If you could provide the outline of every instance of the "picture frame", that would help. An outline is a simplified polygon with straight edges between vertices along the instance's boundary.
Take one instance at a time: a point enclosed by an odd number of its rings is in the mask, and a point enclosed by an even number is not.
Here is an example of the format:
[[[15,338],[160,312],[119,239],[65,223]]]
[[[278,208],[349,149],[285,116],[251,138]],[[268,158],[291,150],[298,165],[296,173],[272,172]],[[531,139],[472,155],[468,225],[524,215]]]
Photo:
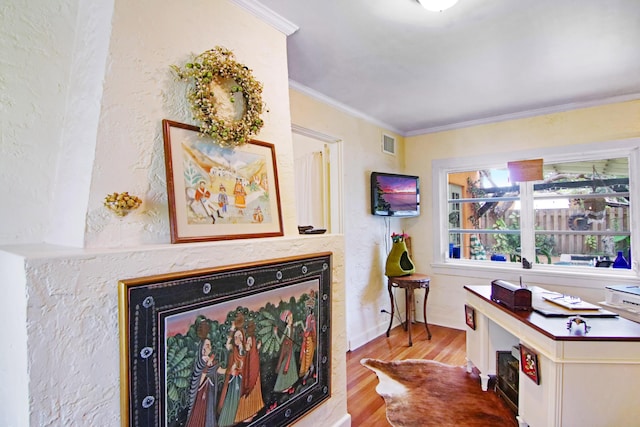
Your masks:
[[[467,304],[465,304],[465,319],[467,326],[474,330],[476,329],[475,316],[475,309],[471,306]]]
[[[283,227],[275,151],[274,145],[263,141],[253,140],[233,148],[217,145],[214,139],[202,135],[198,127],[165,119],[162,121],[168,197],[171,243],[178,243],[283,236]]]
[[[167,426],[187,425],[190,419],[200,417],[202,425],[269,426],[289,425],[329,398],[331,394],[331,251],[260,262],[129,279],[118,281],[121,378],[121,417],[123,426]]]
[[[521,369],[524,374],[537,384],[540,384],[540,379],[538,361],[538,355],[532,350],[523,344],[520,344],[520,355]]]

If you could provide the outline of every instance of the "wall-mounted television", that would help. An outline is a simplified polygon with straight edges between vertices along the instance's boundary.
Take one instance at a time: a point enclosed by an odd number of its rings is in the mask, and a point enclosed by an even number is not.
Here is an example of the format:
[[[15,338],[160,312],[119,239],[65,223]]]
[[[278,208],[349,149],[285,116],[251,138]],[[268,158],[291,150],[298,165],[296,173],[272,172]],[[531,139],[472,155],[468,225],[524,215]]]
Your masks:
[[[371,211],[372,215],[385,216],[408,217],[418,216],[420,212],[419,177],[417,176],[378,172],[371,172]]]

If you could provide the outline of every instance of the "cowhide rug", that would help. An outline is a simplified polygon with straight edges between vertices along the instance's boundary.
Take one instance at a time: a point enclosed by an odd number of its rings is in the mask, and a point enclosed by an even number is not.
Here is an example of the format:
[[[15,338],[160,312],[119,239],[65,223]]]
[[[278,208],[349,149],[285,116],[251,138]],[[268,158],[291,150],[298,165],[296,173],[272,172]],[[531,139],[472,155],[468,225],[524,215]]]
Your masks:
[[[395,427],[460,426],[489,427],[517,426],[515,416],[497,394],[490,389],[484,393],[481,389],[479,377],[476,372],[468,373],[465,367],[448,365],[432,360],[413,359],[386,362],[374,359],[362,359],[361,364],[375,372],[378,377],[379,383],[375,390],[385,399],[387,419]]]

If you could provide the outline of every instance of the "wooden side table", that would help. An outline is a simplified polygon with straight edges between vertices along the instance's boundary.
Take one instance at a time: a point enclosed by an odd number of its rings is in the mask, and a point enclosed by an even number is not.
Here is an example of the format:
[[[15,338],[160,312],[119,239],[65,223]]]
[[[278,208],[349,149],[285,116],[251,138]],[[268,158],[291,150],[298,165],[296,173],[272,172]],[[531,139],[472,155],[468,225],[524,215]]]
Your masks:
[[[414,290],[422,288],[425,292],[423,306],[424,322],[429,341],[432,336],[428,326],[427,319],[426,307],[429,291],[430,277],[423,274],[410,274],[412,275],[388,277],[388,291],[391,303],[391,317],[386,336],[389,337],[390,332],[394,317],[395,306],[394,301],[393,288],[401,288],[405,289],[406,315],[405,330],[408,330],[409,340],[409,346],[412,346],[411,324],[413,320]]]

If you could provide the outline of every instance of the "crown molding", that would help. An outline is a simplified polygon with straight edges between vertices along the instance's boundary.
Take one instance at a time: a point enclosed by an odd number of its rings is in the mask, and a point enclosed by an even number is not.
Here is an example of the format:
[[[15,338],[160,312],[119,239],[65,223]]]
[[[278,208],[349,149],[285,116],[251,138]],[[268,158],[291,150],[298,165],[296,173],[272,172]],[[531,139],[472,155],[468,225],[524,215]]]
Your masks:
[[[289,36],[298,31],[299,27],[293,23],[257,1],[253,0],[228,0],[231,2],[242,8],[258,18],[281,32],[287,36]]]
[[[328,105],[354,117],[362,119],[372,124],[403,136],[405,136],[404,132],[388,124],[378,120],[357,110],[343,104],[321,93],[316,91],[293,80],[289,79],[289,87],[293,89],[309,96]]]
[[[403,131],[341,103],[327,96],[297,82],[289,79],[289,87],[303,93],[313,98],[350,115],[364,120],[370,123],[396,133],[401,136],[405,137],[409,137],[454,130],[458,129],[532,117],[564,112],[610,104],[625,102],[629,101],[640,100],[640,93],[622,95],[581,102],[576,102],[500,115],[460,122],[439,126],[430,127],[411,131]]]
[[[324,142],[329,143],[335,143],[343,141],[341,138],[327,134],[292,123],[291,128],[293,133],[301,135]]]
[[[640,92],[634,94],[622,95],[581,102],[576,102],[547,107],[500,115],[444,125],[415,130],[406,133],[404,136],[410,137],[459,129],[463,128],[526,118],[564,112],[610,104],[618,103],[636,100],[640,100]]]

